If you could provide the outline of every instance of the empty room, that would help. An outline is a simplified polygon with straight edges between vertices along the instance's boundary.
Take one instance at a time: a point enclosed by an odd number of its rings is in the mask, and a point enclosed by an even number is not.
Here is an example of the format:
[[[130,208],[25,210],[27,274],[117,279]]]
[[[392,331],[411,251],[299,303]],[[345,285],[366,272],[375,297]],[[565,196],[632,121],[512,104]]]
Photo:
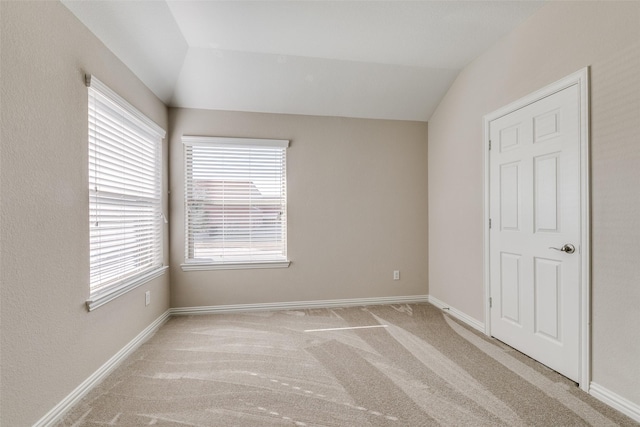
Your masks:
[[[640,1],[132,1],[0,1],[0,426],[499,426],[640,426]]]

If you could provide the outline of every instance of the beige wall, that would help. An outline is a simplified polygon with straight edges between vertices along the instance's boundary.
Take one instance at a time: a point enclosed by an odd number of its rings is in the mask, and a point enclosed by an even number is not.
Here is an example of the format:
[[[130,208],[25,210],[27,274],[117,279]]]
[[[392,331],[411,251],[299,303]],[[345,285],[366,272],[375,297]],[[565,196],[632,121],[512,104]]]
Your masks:
[[[482,117],[498,108],[586,66],[591,66],[592,244],[592,381],[636,403],[640,404],[640,278],[640,192],[637,187],[640,178],[640,2],[556,2],[545,6],[526,22],[463,70],[429,121],[429,293],[479,320],[483,320],[483,158]]]
[[[427,123],[391,121],[178,109],[170,109],[171,235],[172,306],[177,307],[418,295],[427,295]],[[288,193],[288,254],[292,265],[285,269],[241,270],[183,272],[179,267],[184,260],[183,146],[180,139],[182,135],[194,135],[291,139],[287,155]],[[392,281],[393,270],[401,270],[401,281]]]
[[[161,102],[59,2],[11,2],[1,1],[1,164],[0,168],[1,304],[1,426],[31,426],[166,310],[169,306],[168,273],[90,313],[84,303],[88,296],[88,241],[87,90],[82,79],[85,72],[92,73],[162,126],[167,128],[167,110]],[[144,304],[144,290],[152,290],[152,304],[146,308]]]

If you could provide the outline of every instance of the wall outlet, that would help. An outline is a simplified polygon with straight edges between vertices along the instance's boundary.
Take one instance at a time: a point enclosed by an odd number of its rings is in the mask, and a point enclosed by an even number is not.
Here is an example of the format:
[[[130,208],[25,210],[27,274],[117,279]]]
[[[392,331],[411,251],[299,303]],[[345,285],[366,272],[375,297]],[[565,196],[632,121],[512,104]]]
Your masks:
[[[400,280],[400,272],[399,270],[395,270],[393,273],[393,280]]]
[[[151,299],[151,295],[150,291],[146,291],[145,294],[145,306],[148,306],[150,303]]]

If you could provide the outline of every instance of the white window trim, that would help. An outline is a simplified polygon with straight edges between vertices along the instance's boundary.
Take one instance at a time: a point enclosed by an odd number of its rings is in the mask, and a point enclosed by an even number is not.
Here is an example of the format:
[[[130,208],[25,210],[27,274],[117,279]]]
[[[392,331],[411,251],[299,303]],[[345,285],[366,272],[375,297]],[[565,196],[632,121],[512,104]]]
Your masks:
[[[288,268],[291,262],[287,254],[287,259],[283,259],[264,261],[257,261],[225,262],[217,263],[211,262],[207,259],[202,261],[194,260],[186,260],[180,265],[183,271],[231,270],[250,269],[263,269]],[[271,139],[239,138],[235,137],[220,137],[183,135],[182,138],[183,145],[198,146],[205,146],[213,144],[222,145],[228,145],[238,147],[273,147],[288,148],[291,140]],[[185,229],[187,227],[185,215]],[[186,169],[186,157],[185,159],[185,171]]]
[[[221,145],[228,145],[236,147],[276,147],[287,148],[290,142],[289,140],[269,139],[262,139],[219,137],[197,136],[191,136],[183,135],[182,139],[183,145],[202,146],[208,146],[212,144]]]
[[[90,87],[100,92],[109,98],[113,102],[143,123],[161,139],[166,138],[166,131],[133,106],[123,98],[99,80],[94,76],[87,74],[85,77],[85,83],[87,87]]]
[[[183,271],[195,271],[218,270],[227,270],[250,269],[265,269],[284,268],[288,268],[291,262],[292,261],[287,260],[285,261],[263,261],[249,262],[227,263],[208,263],[192,262],[180,264]]]
[[[151,270],[143,272],[116,285],[94,293],[85,301],[88,311],[92,311],[102,306],[128,292],[154,279],[163,275],[168,268],[163,261],[163,265]],[[89,74],[85,75],[85,86],[92,88],[106,96],[113,102],[148,127],[151,132],[162,141],[166,136],[166,131],[133,106],[103,83],[92,75]],[[161,257],[164,258],[163,249],[164,244],[161,241]],[[162,212],[163,221],[166,223],[166,218]],[[162,195],[162,188],[160,192]]]
[[[92,311],[130,291],[154,279],[163,275],[168,268],[168,266],[163,266],[156,269],[144,273],[138,276],[123,282],[117,286],[109,288],[102,293],[97,293],[85,302],[89,311]]]

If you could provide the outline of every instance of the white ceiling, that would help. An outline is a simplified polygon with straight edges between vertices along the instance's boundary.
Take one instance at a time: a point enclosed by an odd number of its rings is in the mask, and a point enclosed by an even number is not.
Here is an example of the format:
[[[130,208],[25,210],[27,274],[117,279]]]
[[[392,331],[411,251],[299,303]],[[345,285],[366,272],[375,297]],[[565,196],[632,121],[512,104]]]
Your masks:
[[[167,105],[192,108],[427,121],[460,70],[532,14],[544,3],[540,0],[528,1],[254,1],[130,1],[87,1],[63,0],[64,4]]]

